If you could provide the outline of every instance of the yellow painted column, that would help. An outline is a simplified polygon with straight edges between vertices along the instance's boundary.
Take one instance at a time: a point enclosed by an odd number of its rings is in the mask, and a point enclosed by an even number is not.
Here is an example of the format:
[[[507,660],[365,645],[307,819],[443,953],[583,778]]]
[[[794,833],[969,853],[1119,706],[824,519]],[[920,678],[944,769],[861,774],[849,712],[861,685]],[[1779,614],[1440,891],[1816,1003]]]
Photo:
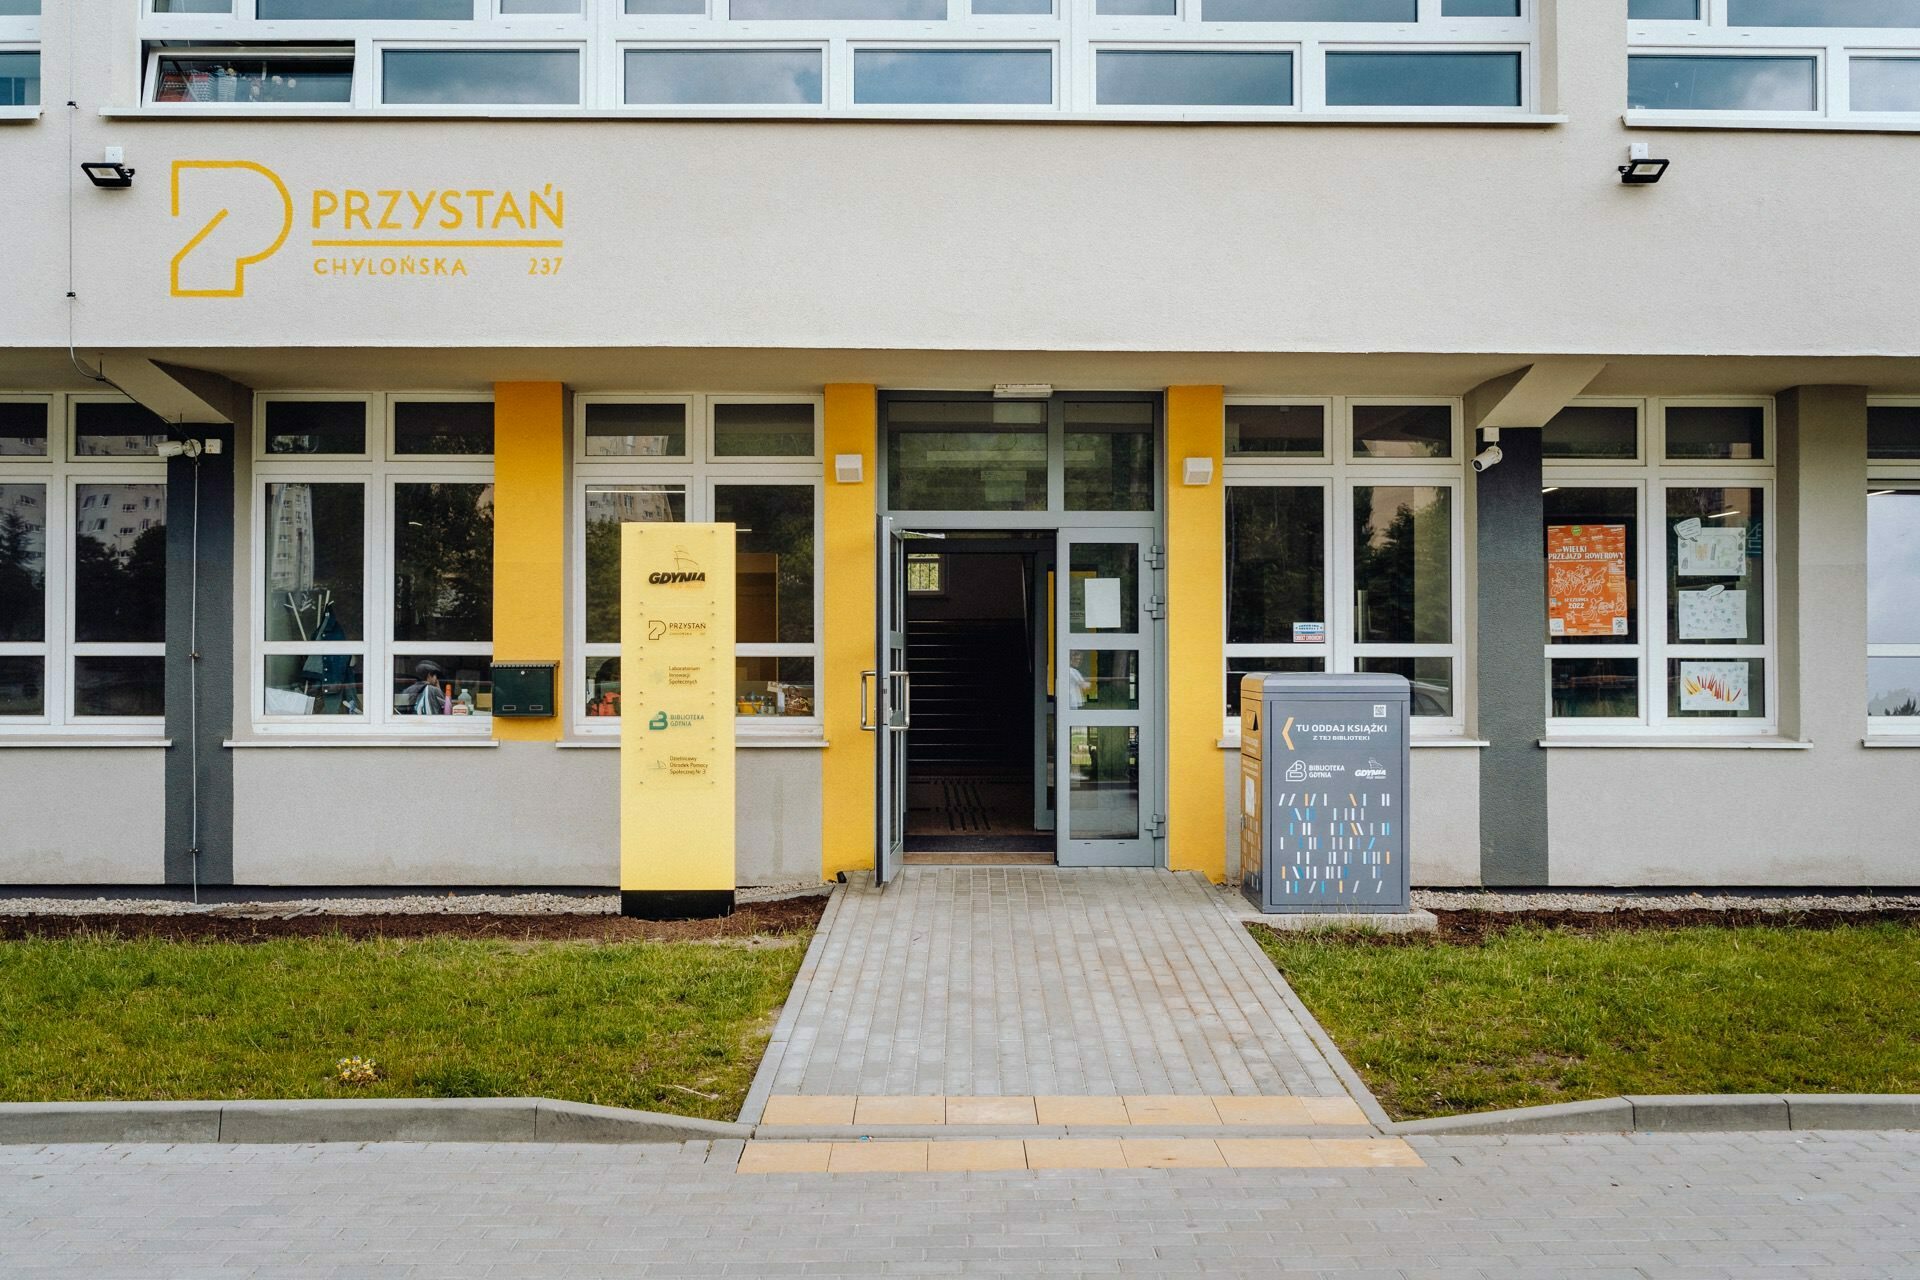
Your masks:
[[[494,661],[560,661],[563,666],[556,673],[556,696],[563,707],[571,677],[565,668],[565,392],[561,383],[495,383],[494,580]],[[555,741],[562,736],[563,717],[557,714],[549,719],[493,719],[493,735],[496,740]]]
[[[1225,878],[1226,821],[1221,753],[1217,743],[1224,727],[1223,672],[1225,600],[1224,531],[1224,390],[1218,386],[1170,387],[1167,394],[1167,630],[1169,683],[1168,746],[1168,845],[1170,869],[1199,871],[1218,883]],[[1213,459],[1212,480],[1205,486],[1184,484],[1184,460],[1197,457]]]
[[[825,387],[824,424],[826,480],[823,505],[823,556],[825,615],[821,620],[823,657],[816,695],[824,712],[824,730],[829,746],[823,753],[822,878],[831,879],[840,872],[873,868],[875,855],[874,738],[860,729],[859,700],[861,672],[874,668],[878,424],[876,388],[866,384],[831,384]],[[835,478],[836,456],[856,453],[863,459],[860,483],[842,483]]]

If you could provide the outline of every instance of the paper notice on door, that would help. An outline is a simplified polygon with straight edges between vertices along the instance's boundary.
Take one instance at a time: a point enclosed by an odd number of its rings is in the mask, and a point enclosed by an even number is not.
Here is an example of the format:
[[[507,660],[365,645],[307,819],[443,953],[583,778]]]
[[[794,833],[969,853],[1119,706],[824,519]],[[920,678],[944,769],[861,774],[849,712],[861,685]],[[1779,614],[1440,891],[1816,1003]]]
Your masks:
[[[1745,529],[1698,529],[1692,535],[1681,534],[1676,526],[1677,540],[1676,556],[1678,576],[1741,577],[1747,572],[1747,537]]]
[[[1678,593],[1678,622],[1679,638],[1683,640],[1743,640],[1747,638],[1747,591],[1713,588],[1702,591],[1682,591]]]
[[[1085,630],[1120,630],[1123,625],[1121,609],[1121,580],[1117,578],[1088,578],[1084,584],[1083,626]]]

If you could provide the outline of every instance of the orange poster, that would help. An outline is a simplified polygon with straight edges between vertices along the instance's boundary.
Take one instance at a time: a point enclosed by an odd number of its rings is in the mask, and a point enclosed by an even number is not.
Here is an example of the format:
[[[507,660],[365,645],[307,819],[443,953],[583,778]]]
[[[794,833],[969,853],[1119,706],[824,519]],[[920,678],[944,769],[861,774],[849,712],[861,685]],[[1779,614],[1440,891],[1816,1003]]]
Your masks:
[[[1550,525],[1547,529],[1547,582],[1549,634],[1556,637],[1626,637],[1628,633],[1628,593],[1626,555],[1626,527],[1622,525]]]

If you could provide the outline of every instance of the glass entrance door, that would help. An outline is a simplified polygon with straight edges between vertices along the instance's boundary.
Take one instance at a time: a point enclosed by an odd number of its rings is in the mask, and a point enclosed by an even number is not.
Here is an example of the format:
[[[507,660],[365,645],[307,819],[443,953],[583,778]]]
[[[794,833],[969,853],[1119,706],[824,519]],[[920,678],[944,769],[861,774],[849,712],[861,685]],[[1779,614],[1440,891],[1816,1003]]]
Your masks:
[[[906,737],[911,717],[911,677],[907,668],[906,613],[906,534],[896,528],[892,517],[880,516],[878,532],[876,652],[879,670],[863,674],[862,726],[876,733],[876,883],[885,887],[901,867],[906,825]],[[872,689],[872,722],[867,721],[865,701],[869,682]]]
[[[1056,588],[1057,695],[1055,700],[1058,831],[1058,862],[1064,866],[1156,866],[1158,795],[1155,617],[1157,610],[1150,555],[1153,538],[1149,530],[1070,528],[1060,531]]]

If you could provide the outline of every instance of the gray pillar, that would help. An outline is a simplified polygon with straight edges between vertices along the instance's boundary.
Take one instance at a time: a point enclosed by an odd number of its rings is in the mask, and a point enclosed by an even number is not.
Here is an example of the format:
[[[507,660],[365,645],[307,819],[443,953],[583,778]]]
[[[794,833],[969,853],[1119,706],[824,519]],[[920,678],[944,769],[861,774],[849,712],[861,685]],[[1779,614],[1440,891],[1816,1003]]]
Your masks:
[[[1502,463],[1476,476],[1477,546],[1477,658],[1479,735],[1492,744],[1480,752],[1481,882],[1491,886],[1544,885],[1548,880],[1548,795],[1546,754],[1537,744],[1545,732],[1544,639],[1546,632],[1545,572],[1542,545],[1542,483],[1541,430],[1506,429],[1501,434]]]
[[[1780,725],[1781,735],[1826,745],[1844,743],[1864,737],[1867,634],[1866,559],[1868,506],[1867,419],[1866,388],[1856,386],[1800,386],[1781,392],[1776,401],[1777,483],[1775,545],[1778,584]]]
[[[233,427],[188,424],[176,429],[176,436],[222,440],[223,452],[194,460],[179,456],[168,463],[166,666],[166,726],[171,743],[165,758],[165,880],[172,885],[200,885],[223,885],[232,883],[233,775],[231,753],[221,745],[232,736],[234,676],[233,619],[235,436]]]

